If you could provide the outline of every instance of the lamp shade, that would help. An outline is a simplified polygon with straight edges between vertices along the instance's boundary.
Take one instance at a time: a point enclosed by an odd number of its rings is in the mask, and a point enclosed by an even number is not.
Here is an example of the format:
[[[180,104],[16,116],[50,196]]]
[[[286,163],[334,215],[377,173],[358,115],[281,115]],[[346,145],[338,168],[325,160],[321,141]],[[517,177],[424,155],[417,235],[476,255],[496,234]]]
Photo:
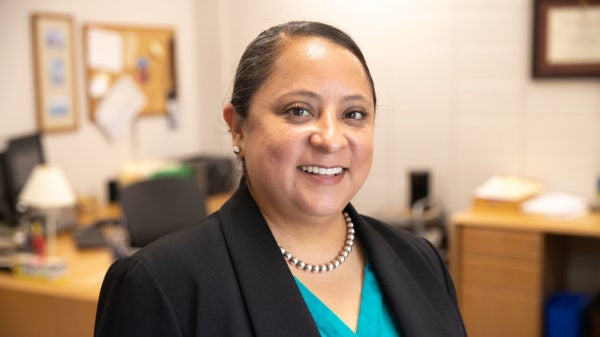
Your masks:
[[[43,209],[52,209],[70,206],[74,205],[76,200],[75,195],[63,172],[57,167],[49,165],[37,165],[32,172],[29,177],[19,196],[19,203],[28,207]]]

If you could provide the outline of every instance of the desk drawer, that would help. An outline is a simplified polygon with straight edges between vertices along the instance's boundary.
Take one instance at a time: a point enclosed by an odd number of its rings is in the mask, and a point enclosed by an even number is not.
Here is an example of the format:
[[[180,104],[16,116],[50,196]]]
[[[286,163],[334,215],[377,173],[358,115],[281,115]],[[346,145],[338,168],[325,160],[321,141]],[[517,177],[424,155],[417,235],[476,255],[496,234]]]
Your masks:
[[[467,286],[463,289],[462,298],[462,311],[468,335],[472,337],[536,337],[541,336],[541,308],[538,297],[519,292],[507,291],[503,289],[494,287]]]
[[[463,231],[463,253],[466,254],[472,253],[525,259],[529,259],[535,262],[540,261],[543,255],[543,238],[541,234],[528,232],[499,230],[484,228],[472,228],[466,227]]]
[[[536,291],[540,289],[542,278],[542,271],[539,264],[526,259],[509,258],[484,255],[476,255],[466,254],[462,259],[463,282],[483,285],[487,285],[517,289]]]

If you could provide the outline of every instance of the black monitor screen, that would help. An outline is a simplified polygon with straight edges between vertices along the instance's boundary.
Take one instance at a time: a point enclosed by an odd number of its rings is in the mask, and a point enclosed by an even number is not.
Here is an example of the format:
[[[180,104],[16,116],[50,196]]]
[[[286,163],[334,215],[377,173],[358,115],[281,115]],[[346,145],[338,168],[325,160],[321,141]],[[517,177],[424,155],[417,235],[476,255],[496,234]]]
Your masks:
[[[44,163],[44,156],[40,136],[38,133],[10,139],[4,156],[4,160],[5,180],[7,196],[14,212],[19,195],[29,176],[33,169],[36,165]]]

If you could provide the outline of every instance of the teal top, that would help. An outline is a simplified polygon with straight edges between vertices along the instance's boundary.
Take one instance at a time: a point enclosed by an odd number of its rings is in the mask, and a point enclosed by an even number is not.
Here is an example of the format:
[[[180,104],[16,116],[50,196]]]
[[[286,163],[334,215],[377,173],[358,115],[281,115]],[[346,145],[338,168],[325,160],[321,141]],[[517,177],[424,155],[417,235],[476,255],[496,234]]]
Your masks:
[[[396,330],[395,321],[383,301],[382,293],[376,278],[368,262],[365,267],[365,272],[362,290],[361,301],[359,312],[357,332],[356,333],[351,329],[332,311],[295,277],[296,282],[312,316],[322,337],[400,337],[400,333]]]

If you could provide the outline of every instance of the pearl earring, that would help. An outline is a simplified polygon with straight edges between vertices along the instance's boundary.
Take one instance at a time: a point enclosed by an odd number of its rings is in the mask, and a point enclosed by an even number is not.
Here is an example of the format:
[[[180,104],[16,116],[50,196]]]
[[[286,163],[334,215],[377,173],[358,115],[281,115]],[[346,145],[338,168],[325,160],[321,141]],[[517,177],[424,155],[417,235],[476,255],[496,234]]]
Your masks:
[[[240,153],[240,148],[237,146],[233,146],[233,148],[232,149],[234,154],[239,155]]]

